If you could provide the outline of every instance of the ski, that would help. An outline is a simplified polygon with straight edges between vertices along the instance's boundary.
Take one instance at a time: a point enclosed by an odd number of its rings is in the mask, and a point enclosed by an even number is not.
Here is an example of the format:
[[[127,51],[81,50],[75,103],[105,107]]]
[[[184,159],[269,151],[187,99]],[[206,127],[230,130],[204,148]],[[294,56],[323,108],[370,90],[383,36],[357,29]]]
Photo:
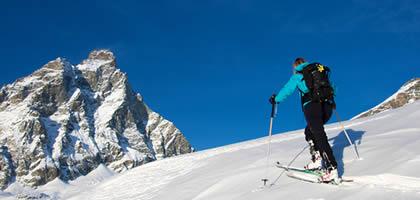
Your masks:
[[[286,170],[286,174],[288,177],[308,182],[315,183],[323,184],[340,185],[343,183],[348,182],[354,182],[352,181],[354,180],[341,178],[341,180],[338,184],[334,182],[328,182],[322,181],[322,173],[319,171],[310,171],[302,168],[298,168],[284,165],[280,164],[280,162],[277,162],[276,166],[279,168]]]
[[[319,171],[310,171],[302,168],[298,168],[284,165],[280,164],[280,161],[279,163],[278,161],[276,166],[279,168],[285,169],[287,171],[295,171],[303,173],[315,175],[321,177],[322,177],[322,173]]]

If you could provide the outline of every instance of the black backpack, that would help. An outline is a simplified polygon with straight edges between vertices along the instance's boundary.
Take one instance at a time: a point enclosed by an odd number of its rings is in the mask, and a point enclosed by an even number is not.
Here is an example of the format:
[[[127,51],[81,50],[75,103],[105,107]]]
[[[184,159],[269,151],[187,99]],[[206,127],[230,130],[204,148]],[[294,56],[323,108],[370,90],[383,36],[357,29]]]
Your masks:
[[[330,70],[328,67],[324,66],[319,63],[312,63],[303,68],[301,72],[303,75],[303,80],[305,80],[306,85],[309,89],[309,93],[304,94],[302,98],[302,104],[310,100],[314,102],[325,102],[334,100],[334,92],[329,80],[329,76]]]

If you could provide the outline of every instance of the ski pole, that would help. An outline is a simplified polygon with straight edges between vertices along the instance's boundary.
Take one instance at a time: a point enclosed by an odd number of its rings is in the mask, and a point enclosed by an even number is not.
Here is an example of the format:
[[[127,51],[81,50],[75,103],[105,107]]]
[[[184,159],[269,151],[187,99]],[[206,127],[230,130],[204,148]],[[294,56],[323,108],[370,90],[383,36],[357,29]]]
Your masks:
[[[336,109],[333,109],[338,120],[348,140],[351,146],[353,146],[354,151],[357,156],[358,160],[360,160],[360,158],[356,148],[354,144],[352,143],[350,138],[343,124],[338,115],[336,111]]]
[[[268,181],[267,177],[267,173],[269,164],[270,148],[271,143],[272,127],[274,115],[275,104],[272,104],[272,108],[270,124],[269,135],[268,147],[267,160],[266,170],[265,174],[265,178],[261,180],[264,182],[264,186],[265,186],[267,181]]]

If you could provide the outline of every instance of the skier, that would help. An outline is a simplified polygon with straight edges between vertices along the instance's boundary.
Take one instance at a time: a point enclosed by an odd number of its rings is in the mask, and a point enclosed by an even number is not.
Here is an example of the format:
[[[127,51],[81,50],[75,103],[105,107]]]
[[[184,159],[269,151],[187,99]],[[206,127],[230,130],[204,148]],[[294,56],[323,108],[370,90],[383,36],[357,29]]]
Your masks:
[[[322,181],[327,182],[333,181],[339,184],[339,180],[336,161],[323,126],[330,118],[332,114],[332,109],[335,109],[335,103],[333,97],[335,94],[335,86],[331,84],[331,89],[333,94],[331,99],[325,101],[319,102],[311,99],[310,91],[304,79],[303,70],[311,64],[302,58],[297,58],[294,62],[293,66],[294,68],[294,73],[286,84],[277,95],[273,94],[270,98],[270,103],[277,104],[283,101],[298,88],[301,95],[302,107],[307,124],[305,131],[305,138],[310,146],[310,152],[312,157],[309,163],[304,167],[308,170],[321,170],[323,161],[326,170],[323,173]],[[322,68],[323,71],[325,69],[321,64]]]

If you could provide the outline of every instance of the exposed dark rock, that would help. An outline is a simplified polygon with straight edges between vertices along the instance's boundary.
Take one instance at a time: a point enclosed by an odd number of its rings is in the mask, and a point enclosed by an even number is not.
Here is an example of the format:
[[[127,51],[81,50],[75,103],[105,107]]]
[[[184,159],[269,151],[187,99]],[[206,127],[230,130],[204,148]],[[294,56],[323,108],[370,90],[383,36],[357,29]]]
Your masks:
[[[126,170],[158,159],[192,152],[191,145],[174,125],[149,109],[142,100],[141,96],[133,91],[126,75],[116,68],[114,54],[108,50],[98,50],[90,53],[89,57],[77,66],[73,66],[64,59],[59,58],[48,63],[27,77],[21,78],[11,84],[3,86],[0,91],[0,187],[4,189],[14,180],[25,186],[39,186],[47,183],[57,178],[64,180],[73,180],[80,176],[85,175],[102,164],[117,172],[121,172]]]
[[[394,94],[391,98],[387,99],[386,101],[375,107],[353,118],[356,119],[361,118],[373,115],[384,111],[393,109],[401,107],[409,103],[411,103],[415,101],[420,99],[420,78],[416,78],[411,80],[402,86],[400,90]]]

